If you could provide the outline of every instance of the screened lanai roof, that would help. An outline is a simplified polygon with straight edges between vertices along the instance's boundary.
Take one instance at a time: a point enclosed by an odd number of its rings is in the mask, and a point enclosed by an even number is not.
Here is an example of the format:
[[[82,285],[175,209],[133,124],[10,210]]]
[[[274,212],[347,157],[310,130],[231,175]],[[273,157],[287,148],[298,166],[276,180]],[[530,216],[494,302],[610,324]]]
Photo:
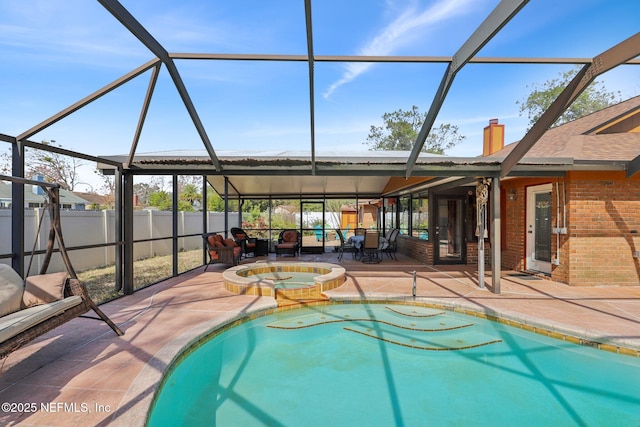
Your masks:
[[[232,183],[231,191],[242,195],[273,194],[381,194],[389,176],[503,176],[532,173],[554,173],[575,163],[571,157],[521,159],[559,115],[590,82],[597,78],[623,98],[638,95],[640,40],[637,24],[640,3],[599,0],[550,1],[440,0],[374,1],[303,0],[214,2],[198,0],[172,1],[70,1],[53,5],[32,0],[18,2],[0,1],[0,53],[8,65],[3,66],[0,132],[22,141],[54,140],[69,150],[122,161],[125,171],[144,174],[207,173],[217,189],[226,176]],[[428,115],[410,152],[368,152],[365,144],[371,126],[382,126],[382,115],[399,109],[408,110],[414,105]],[[527,133],[527,118],[518,115],[518,105],[536,84],[554,78],[577,65],[580,71],[546,115]],[[495,116],[506,126],[506,141],[523,141],[503,158],[481,159],[483,127]],[[466,139],[448,152],[448,158],[420,154],[429,131],[443,123],[457,126]]]

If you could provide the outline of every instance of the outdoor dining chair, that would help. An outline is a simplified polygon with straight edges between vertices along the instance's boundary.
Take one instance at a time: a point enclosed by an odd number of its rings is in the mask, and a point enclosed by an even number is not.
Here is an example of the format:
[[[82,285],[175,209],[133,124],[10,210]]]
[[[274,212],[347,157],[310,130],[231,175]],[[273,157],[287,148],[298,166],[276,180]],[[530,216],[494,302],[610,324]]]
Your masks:
[[[347,243],[340,229],[336,228],[335,230],[337,235],[340,240],[340,245],[338,248],[338,261],[341,261],[345,251],[352,252],[355,259],[355,253],[356,249],[354,245],[351,243]]]
[[[387,247],[383,251],[392,259],[397,260],[397,237],[399,233],[399,229],[393,228],[388,235],[387,239],[388,243]]]
[[[364,239],[363,248],[364,253],[363,256],[363,262],[368,263],[378,263],[382,261],[379,255],[379,240],[380,235],[379,231],[366,231]]]

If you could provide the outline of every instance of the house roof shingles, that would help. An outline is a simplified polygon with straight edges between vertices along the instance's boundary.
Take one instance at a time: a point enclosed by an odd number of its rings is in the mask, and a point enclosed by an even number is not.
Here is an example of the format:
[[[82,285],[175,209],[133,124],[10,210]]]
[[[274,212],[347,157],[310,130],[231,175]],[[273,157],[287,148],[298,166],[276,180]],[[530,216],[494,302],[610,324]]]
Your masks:
[[[630,161],[640,155],[640,132],[608,133],[595,133],[606,124],[634,112],[634,116],[640,116],[640,95],[568,123],[550,129],[536,142],[523,159],[532,158],[557,157],[567,157],[582,161]],[[515,142],[507,145],[489,157],[506,157],[519,142]]]

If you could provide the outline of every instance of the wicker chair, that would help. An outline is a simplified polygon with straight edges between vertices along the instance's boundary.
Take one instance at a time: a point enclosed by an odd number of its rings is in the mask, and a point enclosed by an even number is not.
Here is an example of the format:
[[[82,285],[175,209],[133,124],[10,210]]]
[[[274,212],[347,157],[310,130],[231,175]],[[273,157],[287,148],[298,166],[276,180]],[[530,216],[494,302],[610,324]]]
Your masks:
[[[297,257],[300,247],[300,233],[296,230],[283,230],[280,234],[275,249],[276,256],[283,254],[290,254]]]
[[[236,265],[239,263],[242,253],[242,248],[232,239],[225,239],[220,235],[216,233],[207,233],[202,234],[207,246],[207,252],[209,256],[209,262],[205,268],[205,272],[210,265],[219,263],[224,264]]]
[[[247,233],[242,229],[237,227],[233,227],[230,231],[233,237],[237,243],[241,246],[242,250],[242,254],[246,255],[252,253],[255,257],[256,253],[257,239],[249,237]]]

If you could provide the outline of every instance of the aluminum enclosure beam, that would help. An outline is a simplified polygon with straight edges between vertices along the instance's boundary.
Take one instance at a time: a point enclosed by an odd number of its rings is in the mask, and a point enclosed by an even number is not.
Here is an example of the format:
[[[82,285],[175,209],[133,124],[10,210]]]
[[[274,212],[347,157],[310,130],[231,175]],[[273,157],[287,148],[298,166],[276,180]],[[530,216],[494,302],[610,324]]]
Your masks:
[[[314,62],[343,62],[394,63],[443,63],[447,64],[452,62],[453,57],[449,56],[401,56],[333,55],[315,55],[313,58]],[[255,61],[264,61],[305,62],[309,59],[308,55],[266,54],[236,54],[214,53],[184,53],[170,52],[168,56],[172,59],[197,60]],[[584,65],[592,62],[594,58],[564,57],[475,57],[469,59],[468,63],[481,64],[570,64]],[[625,64],[640,64],[640,59],[631,59]]]
[[[27,139],[43,130],[76,111],[103,96],[150,69],[158,63],[157,58],[146,63],[93,93],[40,123],[24,132],[16,137],[20,141]]]
[[[626,177],[630,178],[640,171],[640,155],[639,155],[630,161],[627,168]]]
[[[307,41],[308,58],[309,78],[309,96],[310,116],[311,160],[311,174],[315,175],[316,164],[315,157],[315,114],[314,110],[315,102],[314,79],[314,54],[313,43],[312,20],[312,13],[311,0],[305,0],[306,35]]]
[[[160,70],[159,64],[157,64],[153,69],[143,103],[130,150],[129,156],[127,162],[124,166],[125,168],[133,162],[136,150],[149,108],[151,100]]]
[[[119,161],[113,160],[89,155],[51,145],[46,145],[37,142],[26,140],[22,140],[18,142],[23,146],[38,149],[45,151],[59,154],[93,162],[100,163],[111,166],[115,168],[119,167],[122,163]],[[0,141],[3,141],[13,143],[18,140],[14,137],[10,137],[0,133]]]
[[[596,77],[625,62],[640,55],[640,33],[638,33],[595,57],[592,62],[581,69],[527,133],[502,162],[501,176],[506,176],[511,170],[525,155],[572,103],[588,86]]]
[[[184,83],[176,67],[174,62],[161,44],[148,32],[144,26],[133,17],[134,16],[116,0],[98,0],[101,5],[108,11],[126,28],[157,57],[164,63],[184,104],[215,167],[220,172],[221,166],[207,134],[197,112]]]
[[[457,73],[496,33],[514,16],[524,7],[528,0],[502,0],[471,36],[455,54],[444,75],[412,150],[407,163],[406,175],[407,179],[411,174],[421,151],[443,103]]]

